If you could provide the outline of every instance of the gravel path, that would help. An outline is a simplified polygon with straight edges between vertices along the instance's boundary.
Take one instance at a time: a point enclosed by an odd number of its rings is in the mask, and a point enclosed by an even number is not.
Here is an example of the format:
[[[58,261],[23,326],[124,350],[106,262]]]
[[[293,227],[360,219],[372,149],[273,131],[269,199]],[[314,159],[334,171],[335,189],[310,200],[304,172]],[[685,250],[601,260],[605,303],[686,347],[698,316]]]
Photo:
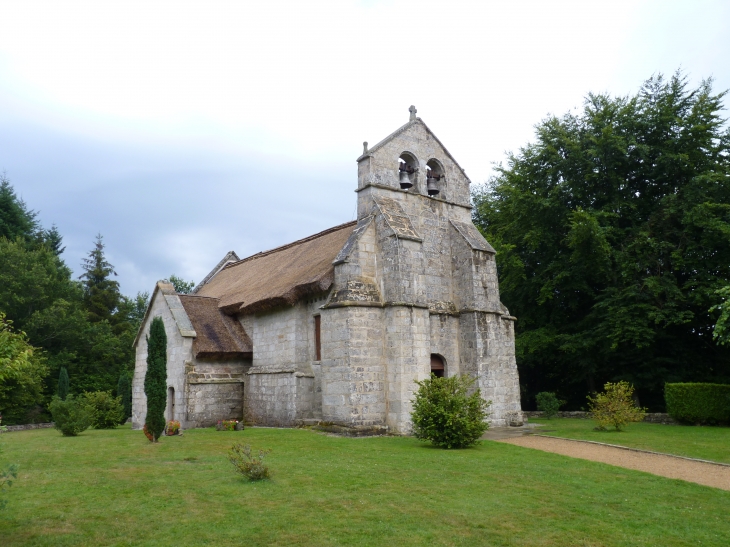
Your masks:
[[[505,439],[498,441],[529,448],[551,452],[571,457],[595,461],[654,474],[670,478],[683,480],[730,491],[730,466],[726,466],[643,452],[584,442],[530,435]]]

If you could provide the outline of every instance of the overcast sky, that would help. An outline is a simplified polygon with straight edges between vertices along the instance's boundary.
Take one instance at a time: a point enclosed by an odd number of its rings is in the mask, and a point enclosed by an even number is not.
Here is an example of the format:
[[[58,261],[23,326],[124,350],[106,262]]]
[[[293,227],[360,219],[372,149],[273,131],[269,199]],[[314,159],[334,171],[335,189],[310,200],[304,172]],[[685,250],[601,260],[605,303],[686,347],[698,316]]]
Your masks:
[[[125,295],[152,289],[156,280],[174,274],[197,282],[231,249],[242,257],[301,238],[355,218],[356,162],[364,140],[374,144],[407,121],[411,103],[476,183],[484,182],[506,154],[533,140],[534,126],[546,116],[580,108],[587,93],[633,94],[650,75],[683,69],[695,87],[702,78],[715,77],[715,91],[730,89],[730,1],[563,2],[411,1],[173,2],[26,2],[0,2],[0,168],[47,228],[55,222],[65,239],[64,260],[75,270],[101,232]]]

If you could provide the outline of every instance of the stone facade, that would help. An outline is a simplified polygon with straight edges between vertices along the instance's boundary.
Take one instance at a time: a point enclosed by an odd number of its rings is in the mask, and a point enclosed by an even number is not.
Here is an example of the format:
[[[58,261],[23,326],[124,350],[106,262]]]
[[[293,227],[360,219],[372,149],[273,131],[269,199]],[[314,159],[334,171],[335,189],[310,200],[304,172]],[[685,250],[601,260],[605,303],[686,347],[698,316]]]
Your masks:
[[[514,351],[514,319],[500,301],[494,250],[471,223],[470,181],[461,167],[422,121],[414,116],[408,123],[358,158],[357,221],[355,226],[344,225],[304,240],[310,253],[331,253],[326,272],[308,272],[281,294],[257,288],[262,296],[229,296],[221,280],[243,295],[240,278],[254,284],[257,256],[217,266],[196,291],[201,297],[220,298],[221,312],[236,317],[252,344],[251,358],[235,361],[209,358],[205,363],[195,356],[190,340],[198,334],[185,331],[184,318],[176,317],[174,295],[155,293],[147,316],[162,315],[168,332],[168,376],[175,395],[174,416],[189,427],[208,425],[217,419],[246,417],[260,424],[287,426],[305,420],[318,420],[356,429],[372,428],[405,434],[411,431],[411,405],[417,381],[430,377],[433,360],[443,363],[444,375],[468,374],[475,378],[484,397],[492,402],[490,422],[497,426],[521,423],[519,384]],[[141,427],[145,406],[142,388],[145,368],[147,320],[138,339],[134,391],[134,424]],[[274,258],[304,247],[297,242],[259,255],[279,267]],[[316,243],[340,229],[345,237],[335,250]],[[297,267],[294,260],[285,272]]]
[[[244,373],[252,366],[250,361],[239,359],[214,360],[194,357],[193,342],[197,335],[178,296],[170,284],[159,282],[155,288],[142,326],[135,342],[136,350],[136,360],[132,386],[132,427],[140,430],[143,426],[147,410],[146,397],[144,393],[144,379],[147,368],[147,340],[152,317],[162,317],[167,337],[167,364],[168,396],[166,420],[178,420],[183,428],[204,427],[214,425],[218,420],[243,418]]]

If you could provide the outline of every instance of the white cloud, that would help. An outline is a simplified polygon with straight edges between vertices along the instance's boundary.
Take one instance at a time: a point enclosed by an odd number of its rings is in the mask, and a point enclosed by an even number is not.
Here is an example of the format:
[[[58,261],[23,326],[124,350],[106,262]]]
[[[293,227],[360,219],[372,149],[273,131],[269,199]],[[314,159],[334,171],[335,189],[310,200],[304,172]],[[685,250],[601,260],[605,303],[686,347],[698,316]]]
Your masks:
[[[53,218],[76,219],[59,229],[71,239],[92,240],[96,229],[102,230],[111,244],[123,215],[109,212],[83,223],[74,203],[91,203],[95,191],[97,208],[116,210],[110,197],[134,193],[140,217],[150,214],[149,203],[171,189],[183,221],[170,216],[162,228],[173,239],[183,233],[193,245],[173,254],[158,253],[166,272],[191,277],[212,266],[195,249],[215,231],[221,250],[254,248],[252,231],[261,230],[272,246],[323,228],[322,221],[348,221],[354,208],[355,164],[363,139],[373,144],[406,121],[411,103],[477,183],[488,178],[492,164],[531,139],[534,125],[549,113],[560,114],[581,104],[588,91],[631,94],[653,72],[671,73],[681,65],[694,80],[714,74],[718,89],[730,88],[730,68],[725,58],[730,48],[730,4],[723,2],[538,2],[360,2],[343,0],[298,2],[7,2],[0,5],[0,126],[10,146],[0,147],[0,169],[5,169],[31,205]],[[119,237],[120,258],[144,272],[157,249],[149,243]],[[209,216],[216,202],[241,209],[240,231],[219,232],[222,222]],[[199,196],[173,194],[181,179],[190,192],[196,175],[206,191],[202,216]],[[35,146],[13,147],[22,134],[33,133]],[[50,181],[54,169],[64,176]]]

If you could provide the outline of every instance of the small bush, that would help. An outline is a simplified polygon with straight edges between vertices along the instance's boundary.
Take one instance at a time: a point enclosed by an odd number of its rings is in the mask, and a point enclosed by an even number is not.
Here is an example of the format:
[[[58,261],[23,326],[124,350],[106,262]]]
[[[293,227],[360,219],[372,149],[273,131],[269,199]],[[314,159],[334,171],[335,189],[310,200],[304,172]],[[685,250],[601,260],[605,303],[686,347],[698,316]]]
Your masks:
[[[250,481],[255,481],[269,478],[270,474],[269,468],[264,462],[264,457],[272,451],[268,450],[258,450],[258,457],[252,456],[252,450],[250,446],[237,443],[229,450],[228,459],[238,472]]]
[[[620,432],[629,422],[639,422],[643,420],[646,410],[635,406],[633,397],[634,387],[624,380],[617,383],[608,383],[604,385],[605,392],[592,397],[588,397],[590,410],[593,414],[593,419],[597,422],[599,430],[606,430],[610,425]]]
[[[83,396],[85,402],[92,411],[93,419],[92,426],[97,429],[109,429],[116,428],[123,420],[124,409],[120,397],[114,398],[110,391],[98,391],[96,392],[86,392]]]
[[[543,412],[543,416],[548,419],[550,419],[556,416],[560,407],[566,402],[559,400],[553,392],[539,392],[536,396],[537,409]]]
[[[54,396],[49,406],[50,411],[54,422],[54,427],[60,431],[65,436],[75,436],[87,429],[93,424],[93,411],[86,403],[83,398],[76,398],[72,395],[68,395],[64,401],[59,396]]]
[[[13,480],[17,478],[17,472],[18,468],[17,464],[11,464],[3,468],[0,468],[0,509],[2,509],[6,506],[7,502],[4,498],[3,493],[13,484]],[[0,433],[7,430],[6,426],[2,426],[2,418],[0,415]]]
[[[680,422],[695,424],[717,424],[730,422],[730,385],[703,383],[666,383],[665,388],[665,400],[668,412],[672,418]]]
[[[488,428],[487,418],[489,402],[484,401],[478,388],[470,395],[468,394],[474,383],[473,378],[462,376],[454,376],[446,378],[433,377],[417,383],[419,387],[413,402],[412,422],[414,435],[419,439],[426,440],[437,446],[444,448],[464,448],[476,444],[481,436]]]
[[[215,426],[217,431],[234,431],[238,423],[238,420],[219,420]]]

